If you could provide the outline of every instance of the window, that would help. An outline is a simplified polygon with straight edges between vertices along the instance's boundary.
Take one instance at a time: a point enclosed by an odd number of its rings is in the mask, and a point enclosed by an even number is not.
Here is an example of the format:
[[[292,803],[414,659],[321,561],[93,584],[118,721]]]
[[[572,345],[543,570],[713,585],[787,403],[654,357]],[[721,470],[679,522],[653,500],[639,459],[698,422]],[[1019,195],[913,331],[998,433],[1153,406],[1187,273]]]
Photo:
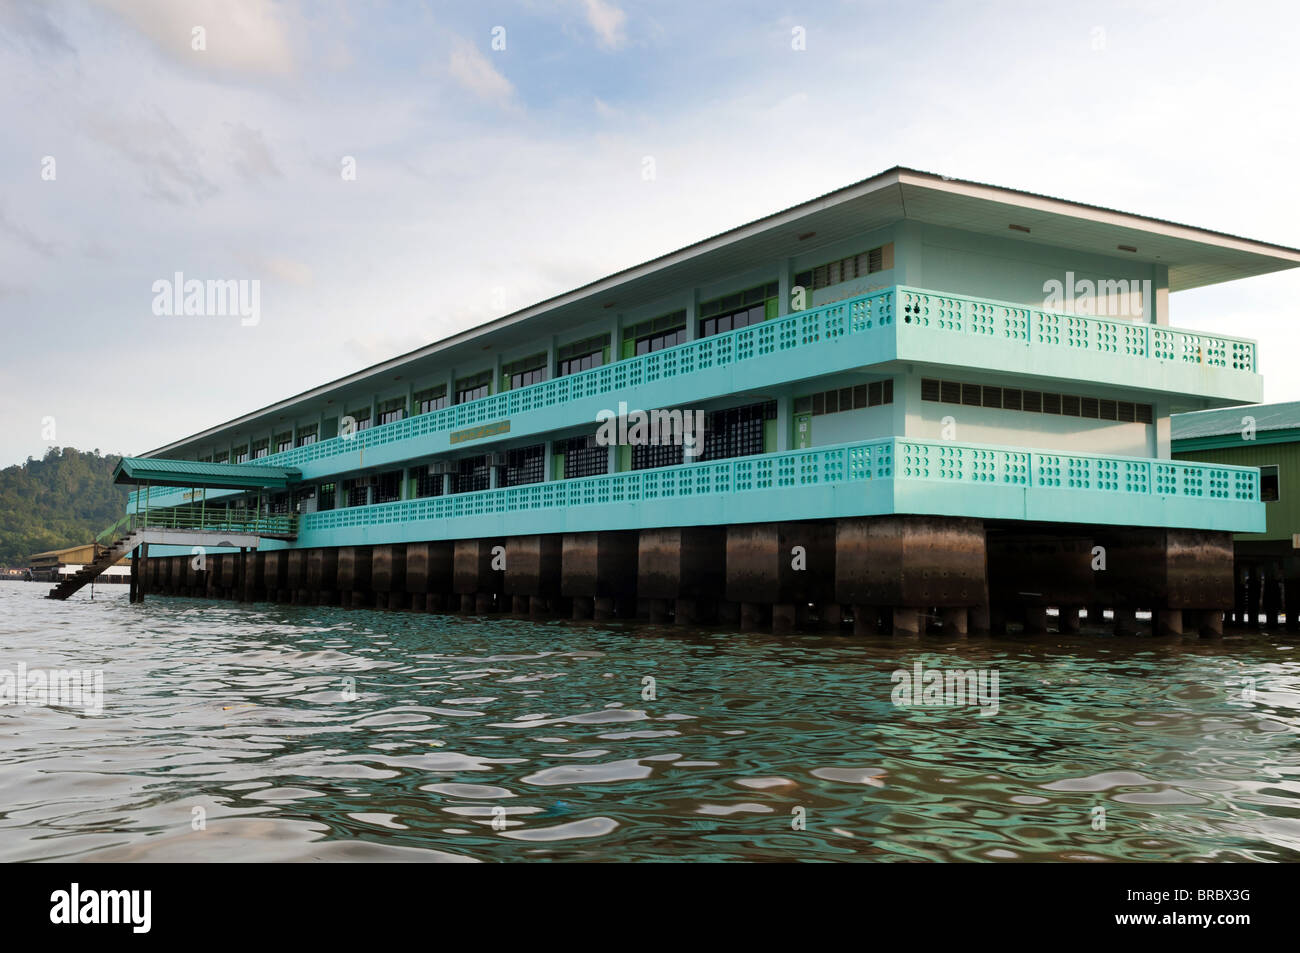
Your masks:
[[[374,503],[387,503],[401,500],[401,489],[402,471],[398,470],[379,474],[375,479],[375,488]]]
[[[1274,465],[1260,466],[1260,497],[1262,502],[1277,502],[1280,498],[1279,465]]]
[[[406,406],[405,398],[396,398],[384,402],[379,405],[378,421],[380,425],[402,420],[405,416]]]
[[[765,450],[765,421],[776,419],[777,407],[776,401],[769,401],[711,412],[706,415],[703,446],[700,454],[688,462],[702,462],[761,453]],[[635,445],[631,447],[632,469],[644,469],[675,465],[686,462],[683,445],[679,444]]]
[[[418,498],[430,497],[443,495],[445,479],[443,473],[433,473],[429,465],[423,465],[411,469],[411,474],[414,484],[414,496]]]
[[[1102,399],[1091,397],[944,381],[924,378],[921,383],[921,400],[1036,413],[1041,413],[1122,422],[1135,422],[1149,424],[1153,422],[1153,407],[1148,404]],[[817,414],[816,403],[815,395],[813,412]],[[892,401],[892,388],[889,397],[885,403]]]
[[[893,379],[889,379],[823,392],[819,394],[796,397],[794,404],[794,414],[809,413],[817,415],[853,410],[893,403]],[[937,388],[938,381],[923,381],[923,398],[927,383]],[[936,400],[938,396],[923,399]]]
[[[472,457],[457,460],[456,469],[451,475],[451,493],[471,492],[485,490],[490,487],[490,473],[487,457],[483,455]]]
[[[608,470],[609,456],[609,447],[598,444],[594,435],[572,438],[559,445],[564,456],[563,478],[567,479],[607,474]]]
[[[230,456],[228,451],[222,451],[214,455],[213,462],[215,463],[224,464],[228,462]]]
[[[248,450],[240,448],[242,449],[235,451],[233,462],[236,464],[241,464],[247,462],[248,458]]]
[[[318,438],[318,425],[311,425],[311,426],[299,429],[296,440],[296,444],[300,447],[314,444]]]
[[[605,348],[609,345],[609,337],[601,335],[563,346],[557,350],[556,376],[564,376],[600,366],[604,363]]]
[[[197,462],[204,463],[212,463],[213,459],[211,455],[207,455],[209,456],[200,457]]]
[[[275,437],[275,444],[277,453],[293,449],[294,444],[292,432],[286,432]]]
[[[624,345],[624,357],[639,356],[684,343],[686,339],[686,312],[683,310],[640,323],[624,329],[623,335]]]
[[[299,514],[312,511],[317,491],[315,486],[308,486],[303,488],[298,489],[293,492],[293,502],[294,512]]]
[[[777,405],[775,401],[770,401],[716,411],[706,416],[703,451],[698,458],[701,462],[755,454],[764,453],[764,421],[776,419]]]
[[[893,247],[891,243],[812,268],[795,275],[794,284],[809,290],[816,290],[869,274],[881,271],[893,266]]]
[[[369,505],[369,491],[370,483],[373,478],[368,477],[343,480],[343,490],[346,501],[346,506],[351,507]]]
[[[269,439],[262,439],[252,443],[252,459],[259,459],[267,456],[269,451],[268,447],[269,443]]]
[[[769,303],[772,315],[776,312],[776,300],[779,293],[779,285],[775,281],[700,304],[699,338],[705,337],[741,328],[764,321],[769,315]]]
[[[492,371],[488,370],[470,377],[459,379],[455,382],[456,398],[455,403],[460,404],[485,397],[490,395],[491,387]]]
[[[335,506],[336,488],[336,484],[332,482],[320,484],[317,500],[317,507],[318,511],[332,510]]]
[[[502,377],[507,389],[514,389],[541,382],[546,380],[546,363],[547,357],[544,352],[536,355],[511,362],[502,366]]]
[[[506,452],[506,464],[500,475],[500,485],[507,487],[542,482],[544,475],[544,460],[545,444],[540,444],[530,447],[513,449]]]
[[[290,502],[288,493],[279,493],[271,496],[268,506],[269,515],[288,515]]]
[[[448,406],[447,393],[447,388],[445,384],[438,387],[424,390],[416,393],[413,401],[415,409],[415,413],[420,414],[428,413]]]
[[[351,411],[346,415],[352,418],[354,422],[353,428],[353,432],[357,432],[371,428],[371,409],[367,407]]]

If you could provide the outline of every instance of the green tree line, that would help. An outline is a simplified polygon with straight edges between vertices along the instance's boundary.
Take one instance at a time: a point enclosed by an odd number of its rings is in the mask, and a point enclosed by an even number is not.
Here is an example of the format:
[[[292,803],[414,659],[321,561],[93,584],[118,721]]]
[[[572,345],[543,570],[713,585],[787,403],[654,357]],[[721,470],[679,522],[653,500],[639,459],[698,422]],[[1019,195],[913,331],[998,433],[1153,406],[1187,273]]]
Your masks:
[[[88,452],[52,446],[41,460],[29,457],[26,463],[0,469],[0,566],[25,567],[31,554],[88,543],[99,532],[120,519],[125,512],[128,488],[112,484],[112,472],[121,456],[102,456],[98,449]]]

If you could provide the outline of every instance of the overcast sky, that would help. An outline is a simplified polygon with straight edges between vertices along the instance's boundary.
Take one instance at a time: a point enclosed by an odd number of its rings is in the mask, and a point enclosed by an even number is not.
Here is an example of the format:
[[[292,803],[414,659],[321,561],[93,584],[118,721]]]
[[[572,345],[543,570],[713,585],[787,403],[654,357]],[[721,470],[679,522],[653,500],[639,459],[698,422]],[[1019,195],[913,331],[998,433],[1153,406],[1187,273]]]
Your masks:
[[[137,453],[638,262],[898,164],[1300,247],[1299,3],[933,3],[565,0],[512,3],[276,2],[269,0],[0,0],[0,466],[42,454],[49,445]],[[1292,272],[1173,295],[1173,324],[1258,338],[1267,401],[1300,399],[1300,375],[1293,372],[1300,273]],[[261,280],[260,319],[155,316],[153,284],[172,275]],[[655,179],[642,177],[645,156],[654,157]],[[345,156],[355,160],[355,180],[343,177]]]

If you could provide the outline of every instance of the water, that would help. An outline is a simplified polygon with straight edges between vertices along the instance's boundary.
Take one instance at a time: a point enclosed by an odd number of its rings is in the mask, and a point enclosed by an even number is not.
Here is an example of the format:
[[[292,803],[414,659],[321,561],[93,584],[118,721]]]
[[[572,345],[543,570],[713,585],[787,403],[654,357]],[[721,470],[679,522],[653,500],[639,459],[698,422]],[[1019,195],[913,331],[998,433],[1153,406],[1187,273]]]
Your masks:
[[[1286,635],[1174,641],[1096,636],[957,641],[756,634],[650,626],[466,618],[161,598],[132,607],[123,585],[59,603],[43,599],[47,584],[0,584],[0,667],[103,669],[103,713],[56,707],[0,707],[0,860],[616,860],[1300,861],[1300,655]],[[1000,709],[986,718],[975,707],[899,709],[891,703],[892,672],[922,665],[997,670]],[[646,676],[654,678],[655,700],[643,700]]]

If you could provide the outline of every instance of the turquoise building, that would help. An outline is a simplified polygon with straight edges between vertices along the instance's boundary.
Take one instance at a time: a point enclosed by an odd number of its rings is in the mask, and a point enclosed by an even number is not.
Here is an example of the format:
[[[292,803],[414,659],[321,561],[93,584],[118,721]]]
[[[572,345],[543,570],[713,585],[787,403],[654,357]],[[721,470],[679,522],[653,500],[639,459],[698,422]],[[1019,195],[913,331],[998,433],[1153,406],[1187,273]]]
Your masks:
[[[1215,630],[1231,603],[1232,534],[1261,532],[1266,524],[1257,468],[1171,458],[1170,415],[1260,401],[1263,387],[1255,341],[1174,326],[1171,293],[1297,266],[1298,250],[1045,196],[895,168],[124,461],[120,479],[138,484],[123,531],[126,544],[152,546],[140,584],[145,590],[419,608],[737,621],[747,626],[852,621],[859,630],[1046,628],[1049,607],[1066,631],[1107,608],[1117,629],[1132,628],[1134,611],[1150,608],[1160,631]],[[704,424],[699,439],[647,439],[636,411],[692,414]],[[243,534],[233,547],[207,545],[196,560],[194,534]]]

